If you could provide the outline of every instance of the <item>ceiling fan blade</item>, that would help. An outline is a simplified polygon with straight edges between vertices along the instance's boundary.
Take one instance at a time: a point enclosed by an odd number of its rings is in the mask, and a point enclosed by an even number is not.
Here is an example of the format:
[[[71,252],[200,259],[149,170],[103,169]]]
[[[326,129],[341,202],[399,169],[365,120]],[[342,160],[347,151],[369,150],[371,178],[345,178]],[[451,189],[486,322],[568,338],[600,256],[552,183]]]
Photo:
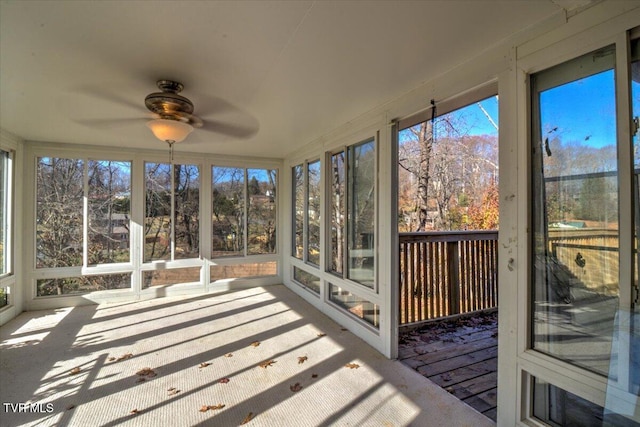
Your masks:
[[[112,129],[130,125],[133,124],[144,124],[148,119],[141,117],[136,118],[123,118],[101,119],[78,119],[72,120],[75,122],[84,126],[99,129]]]
[[[211,132],[242,139],[247,139],[255,135],[259,129],[259,124],[257,120],[249,120],[250,123],[241,124],[225,123],[207,119],[203,124],[202,129]]]
[[[146,111],[140,103],[136,101],[132,101],[124,97],[117,94],[112,90],[110,91],[105,89],[92,87],[93,88],[86,87],[78,88],[78,92],[87,96],[97,98],[113,103],[126,106],[140,111]]]
[[[232,104],[220,98],[212,96],[199,94],[197,97],[194,97],[195,113],[201,117],[229,112],[236,113],[240,112],[240,110],[232,105]]]

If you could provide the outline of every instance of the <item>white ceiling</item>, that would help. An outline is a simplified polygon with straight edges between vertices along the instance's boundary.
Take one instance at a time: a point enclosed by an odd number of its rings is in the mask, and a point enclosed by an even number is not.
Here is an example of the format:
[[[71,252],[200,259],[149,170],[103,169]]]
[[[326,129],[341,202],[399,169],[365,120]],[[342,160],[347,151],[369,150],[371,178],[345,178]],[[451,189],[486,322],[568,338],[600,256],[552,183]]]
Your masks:
[[[229,1],[0,1],[0,127],[27,140],[105,145],[118,147],[159,148],[160,143],[145,126],[144,96],[156,90],[156,79],[175,79],[186,85],[183,94],[195,103],[195,113],[211,124],[218,123],[219,133],[196,129],[177,150],[281,158],[305,144],[373,108],[399,96],[500,42],[509,36],[560,11],[562,7],[585,4],[584,0],[480,1]]]

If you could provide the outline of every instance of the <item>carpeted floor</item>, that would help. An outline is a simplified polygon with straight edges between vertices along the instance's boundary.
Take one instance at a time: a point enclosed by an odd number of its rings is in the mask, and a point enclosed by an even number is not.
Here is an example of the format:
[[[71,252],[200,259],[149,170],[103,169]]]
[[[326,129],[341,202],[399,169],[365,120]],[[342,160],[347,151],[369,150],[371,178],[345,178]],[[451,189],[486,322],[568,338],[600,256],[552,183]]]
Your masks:
[[[388,360],[282,285],[215,294],[24,313],[0,328],[0,399],[2,406],[0,425],[112,426],[119,425],[159,426],[235,426],[243,424],[258,426],[491,426],[492,422],[399,362]]]

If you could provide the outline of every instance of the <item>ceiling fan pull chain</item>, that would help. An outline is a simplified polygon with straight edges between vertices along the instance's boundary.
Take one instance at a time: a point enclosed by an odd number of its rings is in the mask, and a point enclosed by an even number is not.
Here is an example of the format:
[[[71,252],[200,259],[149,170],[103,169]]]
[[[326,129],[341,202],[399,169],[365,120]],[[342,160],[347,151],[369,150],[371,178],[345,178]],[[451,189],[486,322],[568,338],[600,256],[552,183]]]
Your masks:
[[[167,141],[170,147],[170,164],[173,165],[174,161],[174,150],[173,145],[174,147],[174,142],[170,141]]]

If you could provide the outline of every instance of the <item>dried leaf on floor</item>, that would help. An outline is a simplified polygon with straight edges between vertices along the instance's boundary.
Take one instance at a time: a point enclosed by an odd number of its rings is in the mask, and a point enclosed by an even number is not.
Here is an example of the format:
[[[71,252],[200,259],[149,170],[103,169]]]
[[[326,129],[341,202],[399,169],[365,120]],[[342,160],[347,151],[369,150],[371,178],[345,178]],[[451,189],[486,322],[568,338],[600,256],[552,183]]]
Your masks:
[[[204,405],[198,410],[201,412],[206,412],[209,410],[217,410],[221,409],[225,407],[225,404],[219,404],[215,405]]]
[[[199,367],[202,368],[204,368],[212,364],[207,362],[203,362],[201,363],[200,363]]]
[[[71,404],[67,406],[66,409],[66,410],[70,410],[75,408],[75,405],[73,404]]]
[[[446,373],[441,376],[442,380],[446,382],[451,381],[451,378],[449,374]]]
[[[298,364],[302,364],[303,363],[308,359],[307,356],[301,356],[299,357],[298,358]]]
[[[228,378],[223,378],[219,380],[219,383],[221,383],[225,384],[230,382],[230,379]]]
[[[140,413],[141,412],[137,409],[134,409],[130,411],[130,415],[136,415]]]
[[[248,422],[252,420],[253,416],[253,414],[251,411],[243,420],[241,423],[241,425],[247,424]]]
[[[301,390],[304,387],[299,383],[295,383],[295,384],[290,386],[290,390],[293,392],[297,392]]]
[[[318,376],[318,374],[315,374],[315,373],[310,376],[313,378],[317,378]]]
[[[322,337],[326,336],[326,333],[323,333],[321,332],[317,334],[318,337]]]
[[[139,377],[141,378],[138,378],[136,382],[139,383],[147,381],[145,380],[147,379],[143,377]]]
[[[76,375],[80,373],[81,371],[82,370],[78,367],[76,367],[72,369],[69,373],[69,375]]]
[[[344,366],[347,368],[353,369],[357,369],[361,366],[359,364],[355,363],[349,363]]]
[[[272,359],[265,361],[259,364],[260,367],[265,368],[272,366],[276,361]]]
[[[233,355],[232,353],[228,353],[223,356],[229,358],[234,356]]]
[[[122,355],[116,358],[117,357],[109,357],[107,360],[110,362],[119,362],[133,357],[133,354],[131,353],[126,353]]]
[[[136,375],[143,377],[151,378],[157,376],[157,375],[154,370],[148,367],[146,367],[136,372]]]
[[[181,390],[178,389],[174,387],[172,387],[168,389],[168,395],[170,396],[178,394]]]
[[[260,341],[255,341],[250,344],[250,345],[254,347],[257,347],[261,344]]]

